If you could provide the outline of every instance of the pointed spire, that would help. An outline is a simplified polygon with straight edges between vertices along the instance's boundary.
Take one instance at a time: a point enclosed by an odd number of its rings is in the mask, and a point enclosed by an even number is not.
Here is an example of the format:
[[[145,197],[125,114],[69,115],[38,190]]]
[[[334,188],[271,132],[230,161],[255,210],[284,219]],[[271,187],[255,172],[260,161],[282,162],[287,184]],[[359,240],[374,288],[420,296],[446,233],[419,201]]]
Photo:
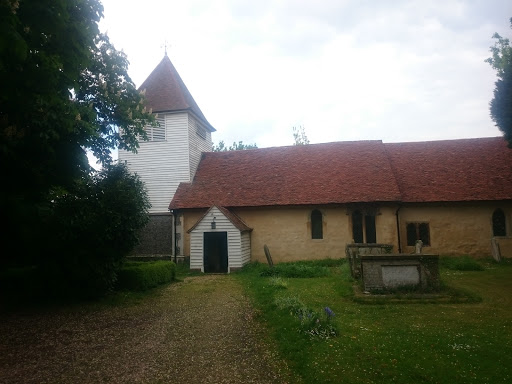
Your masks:
[[[165,112],[190,111],[212,131],[215,131],[203,114],[184,83],[166,53],[161,61],[139,88],[139,91],[145,91],[146,103],[146,108],[151,108],[153,112]]]

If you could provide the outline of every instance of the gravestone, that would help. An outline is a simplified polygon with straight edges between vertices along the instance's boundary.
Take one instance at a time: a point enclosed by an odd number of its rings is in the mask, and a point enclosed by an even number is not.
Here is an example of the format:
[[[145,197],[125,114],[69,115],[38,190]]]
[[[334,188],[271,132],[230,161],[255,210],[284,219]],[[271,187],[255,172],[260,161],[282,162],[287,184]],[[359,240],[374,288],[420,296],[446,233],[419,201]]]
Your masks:
[[[423,244],[422,240],[417,240],[415,246],[415,253],[417,254],[421,254],[422,250]]]
[[[492,255],[495,260],[495,261],[500,262],[501,260],[501,254],[500,247],[495,237],[494,236],[491,240],[492,250]]]
[[[264,248],[264,250],[266,257],[268,263],[271,268],[273,267],[273,263],[269,249],[265,243]]]

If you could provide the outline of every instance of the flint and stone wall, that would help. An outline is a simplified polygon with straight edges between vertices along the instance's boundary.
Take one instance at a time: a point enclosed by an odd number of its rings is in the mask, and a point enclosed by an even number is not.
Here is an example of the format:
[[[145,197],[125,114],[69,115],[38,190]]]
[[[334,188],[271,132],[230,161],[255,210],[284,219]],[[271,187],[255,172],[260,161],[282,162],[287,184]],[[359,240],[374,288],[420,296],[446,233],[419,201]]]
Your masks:
[[[167,256],[171,256],[172,252],[172,215],[168,214],[151,214],[149,222],[142,231],[139,236],[140,240],[140,244],[136,246],[132,252],[132,256],[146,257],[157,256],[162,257]]]

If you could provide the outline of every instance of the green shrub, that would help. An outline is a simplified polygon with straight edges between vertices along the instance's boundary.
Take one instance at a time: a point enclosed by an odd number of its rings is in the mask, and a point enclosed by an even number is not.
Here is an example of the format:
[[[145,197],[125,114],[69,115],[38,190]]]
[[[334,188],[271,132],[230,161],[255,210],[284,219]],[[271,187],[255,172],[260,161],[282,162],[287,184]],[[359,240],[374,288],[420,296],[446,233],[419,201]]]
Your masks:
[[[119,272],[117,285],[118,289],[123,289],[139,291],[143,291],[174,280],[176,275],[176,266],[174,262],[161,260],[162,261],[144,262],[127,262]]]
[[[480,271],[484,270],[483,266],[479,262],[473,258],[469,256],[465,255],[466,256],[455,257],[445,256],[440,258],[440,265],[446,269],[462,271]]]

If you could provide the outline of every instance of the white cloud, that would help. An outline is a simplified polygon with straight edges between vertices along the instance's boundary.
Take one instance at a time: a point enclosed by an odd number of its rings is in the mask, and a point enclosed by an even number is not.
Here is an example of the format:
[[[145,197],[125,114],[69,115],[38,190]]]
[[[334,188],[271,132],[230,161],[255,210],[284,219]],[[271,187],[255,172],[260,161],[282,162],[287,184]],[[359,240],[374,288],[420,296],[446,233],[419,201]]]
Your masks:
[[[508,1],[341,1],[337,0],[239,1],[126,1],[104,0],[105,18],[101,25],[118,48],[123,48],[131,61],[130,73],[138,86],[157,65],[163,55],[162,44],[166,38],[170,43],[169,56],[209,121],[218,130],[213,140],[256,142],[260,147],[292,144],[292,126],[304,125],[311,142],[368,139],[382,139],[386,142],[500,135],[489,117],[488,106],[494,86],[494,72],[485,62],[494,31],[507,34],[512,8]]]

